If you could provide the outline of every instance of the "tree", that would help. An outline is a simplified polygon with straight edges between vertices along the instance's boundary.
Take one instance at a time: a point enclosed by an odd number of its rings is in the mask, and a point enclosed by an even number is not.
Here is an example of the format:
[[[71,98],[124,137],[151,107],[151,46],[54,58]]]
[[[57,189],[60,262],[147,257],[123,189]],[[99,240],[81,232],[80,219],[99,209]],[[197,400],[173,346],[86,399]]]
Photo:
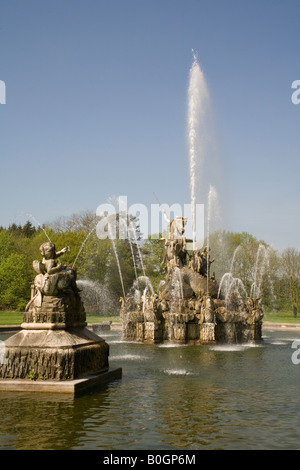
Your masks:
[[[13,252],[15,251],[15,245],[13,237],[7,230],[1,230],[0,233],[0,263],[5,259]]]
[[[14,253],[13,253],[0,263],[0,309],[14,309],[23,310],[30,297],[30,286],[32,279],[28,266],[26,256]]]
[[[289,301],[290,307],[294,308],[293,309],[294,316],[297,316],[297,311],[299,307],[300,295],[300,252],[295,248],[290,247],[284,250],[281,255],[281,276],[283,284],[285,288],[285,296]]]
[[[143,263],[145,271],[145,275],[148,276],[153,286],[154,290],[157,290],[160,281],[165,278],[165,268],[161,264],[163,259],[164,247],[164,242],[161,240],[162,236],[160,233],[157,237],[156,233],[155,235],[149,236],[147,240],[144,243],[141,250],[143,257]]]
[[[23,225],[25,226],[19,225],[14,224],[16,223],[11,224],[8,228],[8,232],[16,236],[23,236],[29,238],[33,237],[33,236],[41,230],[41,228],[37,228],[29,221],[28,221]]]

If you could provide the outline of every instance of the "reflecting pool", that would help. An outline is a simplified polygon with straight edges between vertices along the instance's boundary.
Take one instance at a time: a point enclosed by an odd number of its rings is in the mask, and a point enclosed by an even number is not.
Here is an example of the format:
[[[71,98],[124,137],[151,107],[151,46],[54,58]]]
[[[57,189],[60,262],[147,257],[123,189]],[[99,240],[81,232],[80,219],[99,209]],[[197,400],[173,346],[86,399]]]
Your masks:
[[[101,335],[110,344],[110,366],[123,368],[122,379],[108,384],[104,389],[76,398],[67,394],[13,392],[0,392],[1,403],[0,412],[0,449],[47,449],[150,450],[245,449],[300,449],[299,409],[300,401],[300,365],[292,363],[292,355],[296,351],[291,347],[294,340],[300,340],[300,331],[279,331],[265,330],[263,343],[258,345],[199,346],[151,345],[123,342],[119,331],[109,331]]]

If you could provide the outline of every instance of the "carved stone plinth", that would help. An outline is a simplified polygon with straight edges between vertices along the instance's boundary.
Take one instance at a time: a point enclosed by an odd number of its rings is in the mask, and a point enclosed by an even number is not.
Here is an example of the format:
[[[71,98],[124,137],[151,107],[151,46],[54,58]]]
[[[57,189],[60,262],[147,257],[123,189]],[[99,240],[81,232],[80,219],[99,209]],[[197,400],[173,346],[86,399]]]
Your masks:
[[[19,379],[26,379],[30,377],[34,380],[40,379],[43,380],[65,380],[69,379],[73,380],[78,378],[108,370],[108,362],[109,346],[104,340],[89,330],[85,328],[83,329],[57,330],[44,329],[34,330],[22,330],[5,341],[6,349],[5,363],[0,368],[0,378]]]
[[[41,323],[43,324],[43,328],[62,329],[70,327],[86,327],[86,314],[82,303],[79,296],[75,296],[73,292],[70,292],[64,295],[52,296],[44,296],[41,305],[32,304],[29,310],[24,313],[22,327],[26,329],[39,328]]]
[[[36,277],[32,288],[31,299],[26,308],[23,319],[22,329],[5,341],[0,366],[0,390],[74,391],[78,389],[88,389],[92,386],[112,380],[121,376],[121,369],[117,369],[112,374],[109,370],[109,345],[100,337],[86,328],[86,314],[75,282],[76,273],[72,268],[57,266],[53,263],[46,273],[46,265],[34,261],[34,265],[39,273]],[[50,262],[55,258],[55,252],[52,244],[47,244],[46,248],[42,246],[44,252],[47,247],[52,250]],[[60,386],[68,382],[68,386]]]
[[[262,322],[259,321],[251,323],[244,322],[240,321],[241,322],[220,322],[216,324],[215,334],[217,342],[222,343],[234,344],[235,343],[244,343],[261,341],[262,337]]]
[[[201,343],[208,343],[215,342],[215,323],[203,323],[200,328],[200,339]]]
[[[170,227],[169,238],[161,238],[165,245],[162,263],[166,270],[166,279],[161,281],[156,293],[147,275],[137,279],[127,297],[121,299],[121,313],[124,339],[148,343],[167,342],[201,344],[216,342],[221,343],[241,343],[261,340],[261,329],[263,314],[262,301],[261,297],[245,297],[246,291],[241,280],[233,278],[231,273],[226,273],[223,277],[219,286],[210,268],[215,259],[210,259],[210,246],[204,247],[203,251],[196,249],[188,253],[187,244],[193,240],[187,240],[183,234],[186,219],[179,216],[170,221],[163,210]],[[222,293],[221,285],[225,279],[230,281],[226,294]],[[242,286],[242,294],[238,289]]]

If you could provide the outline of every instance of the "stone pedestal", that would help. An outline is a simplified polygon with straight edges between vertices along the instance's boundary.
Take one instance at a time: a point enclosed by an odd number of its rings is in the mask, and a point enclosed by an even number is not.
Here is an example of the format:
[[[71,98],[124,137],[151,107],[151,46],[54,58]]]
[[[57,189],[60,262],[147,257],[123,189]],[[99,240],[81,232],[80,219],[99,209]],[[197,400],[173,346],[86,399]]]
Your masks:
[[[31,390],[76,391],[76,381],[80,381],[82,387],[84,378],[84,388],[101,383],[101,376],[106,383],[110,376],[114,378],[121,376],[121,369],[111,375],[109,369],[109,345],[100,337],[86,328],[86,314],[78,292],[70,291],[55,295],[42,297],[38,302],[34,302],[35,296],[24,316],[22,330],[9,338],[5,342],[5,358],[0,366],[0,389]],[[73,385],[61,387],[54,384],[64,381],[72,381]],[[46,385],[51,382],[51,387]]]
[[[215,342],[215,323],[203,323],[200,328],[200,339],[201,343],[208,343]]]
[[[5,348],[6,352],[4,364],[0,367],[0,378],[23,379],[32,378],[32,380],[72,380],[84,377],[93,374],[103,372],[108,370],[108,364],[109,346],[104,340],[86,328],[62,330],[58,329],[42,329],[44,324],[40,324],[40,329],[24,329],[14,335],[5,341]]]
[[[232,344],[239,343],[260,342],[262,339],[262,323],[263,322],[259,321],[249,324],[246,322],[238,321],[240,322],[217,322],[215,332],[216,339],[218,343]]]

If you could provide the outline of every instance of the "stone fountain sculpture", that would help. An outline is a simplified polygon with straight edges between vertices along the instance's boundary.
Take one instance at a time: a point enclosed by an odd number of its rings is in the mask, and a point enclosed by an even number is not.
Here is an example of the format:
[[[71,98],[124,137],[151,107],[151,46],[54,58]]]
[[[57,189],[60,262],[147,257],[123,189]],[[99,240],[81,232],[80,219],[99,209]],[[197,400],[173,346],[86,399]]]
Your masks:
[[[146,296],[146,289],[141,299],[130,296],[122,300],[121,313],[124,340],[133,340],[148,343],[159,343],[166,342],[202,344],[207,343],[234,343],[253,342],[261,340],[261,334],[263,313],[261,299],[254,299],[250,298],[245,302],[235,289],[226,300],[219,295],[219,287],[214,275],[211,275],[211,265],[214,261],[210,256],[210,250],[207,246],[202,250],[195,249],[189,254],[186,247],[189,240],[184,237],[185,218],[176,218],[170,222],[169,237],[162,240],[164,244],[163,264],[166,270],[166,281],[162,284],[157,293]]]
[[[91,387],[114,378],[119,378],[121,374],[121,368],[110,372],[108,362],[109,346],[102,338],[90,331],[87,327],[85,310],[76,283],[76,270],[72,267],[61,264],[58,259],[69,249],[67,247],[57,253],[54,243],[46,242],[39,248],[43,257],[42,261],[33,261],[33,267],[37,274],[31,288],[31,299],[26,307],[20,331],[5,341],[5,359],[0,366],[0,389],[25,390],[29,389],[63,391],[74,391]]]

